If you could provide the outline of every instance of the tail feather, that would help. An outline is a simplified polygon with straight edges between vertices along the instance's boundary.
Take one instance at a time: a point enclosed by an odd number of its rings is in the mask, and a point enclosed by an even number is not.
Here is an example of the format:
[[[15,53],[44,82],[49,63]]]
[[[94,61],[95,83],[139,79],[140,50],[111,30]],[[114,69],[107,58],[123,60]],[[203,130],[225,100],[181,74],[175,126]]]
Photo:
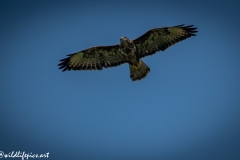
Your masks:
[[[139,58],[139,62],[138,66],[130,65],[129,63],[130,73],[130,77],[132,80],[133,81],[140,80],[146,77],[149,72],[150,72],[150,68],[140,59]]]

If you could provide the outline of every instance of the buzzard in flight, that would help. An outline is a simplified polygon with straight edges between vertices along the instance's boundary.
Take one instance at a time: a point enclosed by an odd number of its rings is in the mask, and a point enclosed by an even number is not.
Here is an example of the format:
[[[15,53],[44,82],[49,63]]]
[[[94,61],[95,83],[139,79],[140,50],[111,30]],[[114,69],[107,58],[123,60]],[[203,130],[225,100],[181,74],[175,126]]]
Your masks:
[[[196,35],[197,28],[193,28],[193,25],[187,26],[181,25],[176,26],[151,29],[141,36],[134,40],[131,40],[126,37],[120,37],[120,44],[108,46],[97,46],[71,54],[67,55],[68,57],[64,59],[60,60],[59,69],[62,69],[62,71],[71,70],[100,70],[104,67],[105,68],[118,66],[124,63],[128,63],[130,70],[130,77],[133,81],[140,80],[145,77],[150,72],[150,68],[140,59],[146,56],[151,55],[159,51],[163,51],[172,45],[183,40]]]

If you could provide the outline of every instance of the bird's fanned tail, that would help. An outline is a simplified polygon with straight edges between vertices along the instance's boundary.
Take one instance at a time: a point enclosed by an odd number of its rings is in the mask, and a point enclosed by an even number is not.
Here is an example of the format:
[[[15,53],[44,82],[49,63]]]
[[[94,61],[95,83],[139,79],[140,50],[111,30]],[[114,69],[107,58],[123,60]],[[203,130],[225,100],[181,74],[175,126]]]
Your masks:
[[[133,81],[140,80],[146,77],[149,72],[150,72],[150,68],[140,59],[139,58],[139,62],[138,66],[136,66],[129,64],[130,72],[130,77],[132,80]]]

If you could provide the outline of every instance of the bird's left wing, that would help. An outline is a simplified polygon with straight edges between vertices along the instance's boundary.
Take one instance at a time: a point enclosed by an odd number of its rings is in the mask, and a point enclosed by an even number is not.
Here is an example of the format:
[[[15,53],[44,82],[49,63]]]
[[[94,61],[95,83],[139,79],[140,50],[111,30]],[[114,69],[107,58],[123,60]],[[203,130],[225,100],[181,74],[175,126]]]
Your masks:
[[[119,45],[113,45],[111,46],[98,46],[94,47],[75,53],[67,55],[68,57],[59,61],[61,61],[61,63],[57,65],[60,66],[59,69],[64,69],[61,71],[72,70],[93,70],[91,69],[97,70],[101,70],[103,66],[105,68],[117,66],[119,65],[127,62],[127,55],[121,51]]]
[[[178,25],[178,26],[169,27],[159,28],[152,29],[147,32],[138,38],[134,40],[133,41],[136,46],[139,58],[145,57],[145,56],[154,54],[155,53],[161,50],[162,51],[163,51],[172,45],[183,40],[196,35],[195,33],[199,31],[195,30],[198,28],[193,28],[193,25],[187,26],[182,25]]]

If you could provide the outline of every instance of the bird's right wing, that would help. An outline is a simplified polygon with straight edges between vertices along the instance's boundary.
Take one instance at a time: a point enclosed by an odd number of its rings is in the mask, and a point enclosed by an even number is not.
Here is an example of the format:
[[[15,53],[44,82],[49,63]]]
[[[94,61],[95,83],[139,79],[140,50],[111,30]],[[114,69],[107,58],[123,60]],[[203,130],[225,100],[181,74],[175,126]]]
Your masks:
[[[59,69],[64,69],[61,71],[72,70],[93,70],[91,69],[97,70],[101,70],[103,66],[105,68],[117,66],[121,64],[125,63],[128,61],[127,56],[126,54],[122,52],[119,46],[120,45],[113,45],[111,46],[98,46],[94,47],[72,54],[66,55],[70,57],[61,60],[60,59],[61,63],[57,65],[60,66]]]

